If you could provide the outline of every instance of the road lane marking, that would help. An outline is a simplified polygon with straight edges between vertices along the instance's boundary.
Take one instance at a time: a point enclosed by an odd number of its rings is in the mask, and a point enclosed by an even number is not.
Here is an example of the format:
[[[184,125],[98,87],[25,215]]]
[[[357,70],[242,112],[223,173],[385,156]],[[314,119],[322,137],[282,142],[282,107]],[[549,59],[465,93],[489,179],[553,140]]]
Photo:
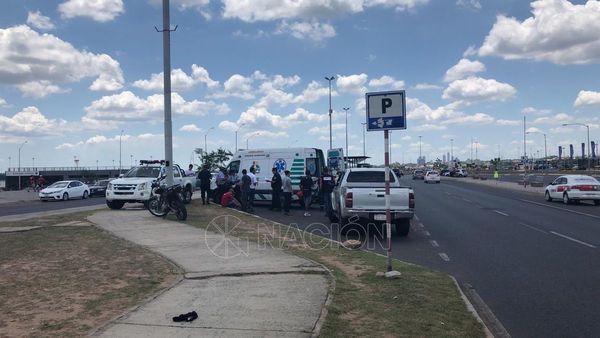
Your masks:
[[[436,242],[438,241],[432,240],[431,239],[430,244],[434,247],[439,247],[439,244]]]
[[[447,262],[451,261],[450,260],[449,256],[445,253],[439,253],[439,255],[441,258],[443,260]]]
[[[464,198],[461,199],[464,201],[470,203],[472,203],[472,201],[468,199]]]
[[[546,234],[549,234],[545,231],[530,225],[520,222],[519,224],[529,228],[536,231]]]
[[[566,235],[561,234],[553,231],[550,231],[550,233],[563,238],[577,243],[591,248],[596,248],[596,246],[573,238]]]
[[[509,217],[510,215],[503,212],[497,210],[493,210],[494,212],[504,216]]]
[[[418,225],[419,227],[424,228],[425,227],[423,223],[419,222]]]
[[[414,215],[414,219],[417,221],[419,221],[419,217],[416,215]]]
[[[521,199],[517,199],[520,201],[546,207],[564,211],[573,213],[598,219],[600,219],[600,216],[593,215],[568,209],[561,208],[541,203],[528,200]]]
[[[428,231],[424,231],[424,235],[427,236],[431,236],[430,232]]]

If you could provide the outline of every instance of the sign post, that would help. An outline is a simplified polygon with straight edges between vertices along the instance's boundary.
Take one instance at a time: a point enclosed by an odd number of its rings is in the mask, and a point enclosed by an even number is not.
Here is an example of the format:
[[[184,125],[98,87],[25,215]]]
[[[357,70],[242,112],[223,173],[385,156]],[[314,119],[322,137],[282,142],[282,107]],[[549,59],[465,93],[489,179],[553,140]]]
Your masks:
[[[389,130],[406,129],[405,96],[405,91],[400,91],[379,92],[371,93],[366,93],[366,106],[367,114],[366,119],[367,131],[384,131],[384,154],[385,176],[385,197],[386,219],[387,253],[387,272],[393,271],[392,266],[391,224],[390,195],[390,178],[389,155],[390,146],[389,141]]]

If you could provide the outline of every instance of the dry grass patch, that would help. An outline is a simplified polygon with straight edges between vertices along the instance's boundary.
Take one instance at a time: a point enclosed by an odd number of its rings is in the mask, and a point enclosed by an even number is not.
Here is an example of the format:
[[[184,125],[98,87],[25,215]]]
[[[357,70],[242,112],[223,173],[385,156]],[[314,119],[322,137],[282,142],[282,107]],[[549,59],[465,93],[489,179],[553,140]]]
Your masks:
[[[93,329],[103,324],[162,289],[170,285],[176,280],[178,271],[168,262],[147,250],[115,237],[94,227],[70,226],[48,226],[75,221],[85,222],[86,213],[60,215],[9,223],[13,226],[25,226],[40,225],[45,227],[25,232],[0,233],[0,313],[0,337],[33,336],[77,337],[86,335]]]
[[[294,254],[320,262],[332,270],[336,285],[333,301],[329,308],[329,313],[321,334],[325,337],[356,337],[360,336],[379,337],[485,337],[482,326],[467,309],[452,279],[445,274],[433,271],[411,264],[395,261],[394,268],[402,273],[402,278],[390,280],[374,276],[377,271],[386,271],[386,258],[364,251],[355,251],[349,250],[336,243],[325,241],[320,237],[282,225],[275,225],[268,221],[217,206],[204,206],[194,203],[188,207],[188,223],[202,228],[213,229],[210,225],[217,217],[229,216],[240,220],[227,233],[244,239],[266,243],[288,250]]]

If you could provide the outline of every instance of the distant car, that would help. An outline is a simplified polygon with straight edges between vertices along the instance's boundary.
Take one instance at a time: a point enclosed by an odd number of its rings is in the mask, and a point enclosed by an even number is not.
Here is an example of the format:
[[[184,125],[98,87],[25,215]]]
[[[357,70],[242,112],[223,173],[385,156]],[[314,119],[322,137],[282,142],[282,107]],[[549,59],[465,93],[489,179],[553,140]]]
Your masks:
[[[415,170],[413,173],[412,178],[413,180],[420,179],[424,179],[425,172],[422,170]]]
[[[449,169],[444,169],[440,171],[440,176],[450,176],[450,172],[451,173]]]
[[[90,191],[88,186],[80,181],[59,181],[52,184],[39,192],[39,197],[42,201],[55,200],[68,200],[72,198],[80,198],[85,199],[89,197]]]
[[[593,177],[585,175],[565,175],[557,178],[549,185],[545,189],[545,198],[547,201],[551,201],[555,199],[562,199],[563,203],[569,204],[573,201],[590,200],[596,205],[600,205],[600,182]]]
[[[90,191],[89,194],[91,196],[105,196],[107,186],[110,181],[111,180],[105,179],[107,180],[100,180],[89,186]]]
[[[424,183],[431,183],[429,182],[436,183],[440,183],[440,176],[438,171],[427,171],[424,177]]]
[[[450,176],[455,177],[467,177],[468,175],[466,171],[462,169],[455,169],[457,170],[453,170],[450,174]]]

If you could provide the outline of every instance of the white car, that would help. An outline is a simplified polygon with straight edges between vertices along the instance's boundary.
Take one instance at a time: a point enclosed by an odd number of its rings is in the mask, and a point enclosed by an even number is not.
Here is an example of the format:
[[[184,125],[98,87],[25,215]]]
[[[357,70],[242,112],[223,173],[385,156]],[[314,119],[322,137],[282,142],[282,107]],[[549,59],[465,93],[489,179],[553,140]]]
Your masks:
[[[436,183],[440,183],[440,176],[438,171],[427,171],[424,177],[424,183],[431,183],[429,182]]]
[[[600,205],[600,182],[593,177],[585,175],[565,175],[557,178],[549,185],[545,189],[545,199],[550,202],[554,199],[562,199],[563,203],[568,204],[573,201],[590,200],[596,205]]]
[[[89,187],[85,184],[79,181],[58,181],[45,188],[39,192],[39,197],[42,201],[55,200],[68,200],[72,198],[80,198],[84,199],[88,198],[90,192]]]

